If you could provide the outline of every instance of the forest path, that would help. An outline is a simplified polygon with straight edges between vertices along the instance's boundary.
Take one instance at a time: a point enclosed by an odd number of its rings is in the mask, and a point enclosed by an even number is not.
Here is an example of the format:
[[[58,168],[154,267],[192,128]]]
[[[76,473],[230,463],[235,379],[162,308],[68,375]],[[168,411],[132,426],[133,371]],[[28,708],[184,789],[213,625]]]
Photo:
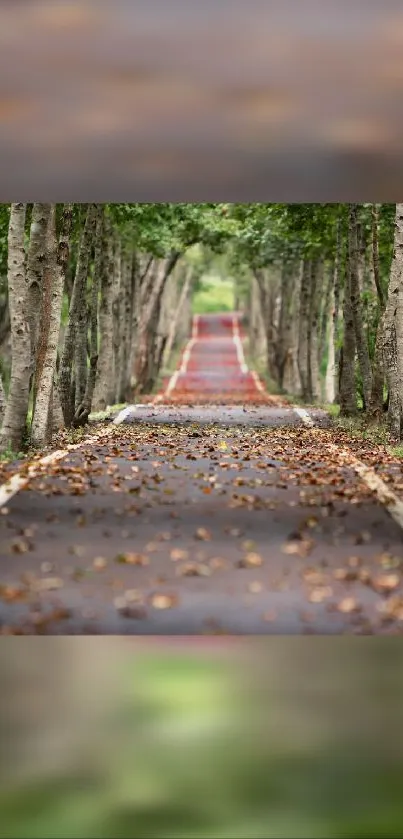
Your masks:
[[[402,465],[378,446],[352,440],[332,427],[324,412],[304,410],[267,395],[256,376],[246,369],[237,315],[199,318],[176,373],[160,395],[123,411],[108,428],[98,428],[83,442],[37,463],[33,472],[17,475],[8,497],[4,487],[0,491],[0,619],[2,633],[97,634],[196,634],[401,633],[403,625],[402,547]]]

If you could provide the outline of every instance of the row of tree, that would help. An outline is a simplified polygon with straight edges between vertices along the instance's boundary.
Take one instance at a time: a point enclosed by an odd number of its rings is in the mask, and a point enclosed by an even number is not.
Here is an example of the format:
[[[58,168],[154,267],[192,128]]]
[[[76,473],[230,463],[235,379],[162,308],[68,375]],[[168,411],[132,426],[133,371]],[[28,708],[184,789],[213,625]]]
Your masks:
[[[4,279],[0,287],[0,338],[1,354],[0,383],[1,447],[18,453],[24,445],[44,446],[55,428],[84,425],[91,413],[151,390],[162,366],[167,360],[177,339],[181,339],[189,328],[191,284],[198,267],[186,255],[195,243],[203,241],[215,248],[223,234],[217,205],[123,204],[60,205],[40,203],[0,205],[0,262]]]
[[[403,205],[339,204],[0,204],[0,446],[18,452],[25,443],[40,447],[49,440],[53,429],[86,424],[90,412],[150,392],[178,340],[183,341],[189,329],[192,289],[214,260],[222,272],[235,278],[235,299],[245,310],[253,356],[264,355],[268,375],[279,390],[300,396],[307,402],[340,402],[341,414],[352,415],[360,411],[379,418],[387,407],[392,434],[399,439],[403,432]]]
[[[392,435],[400,439],[402,432],[403,377],[403,205],[349,204],[233,205],[231,212],[240,221],[241,231],[232,247],[232,263],[238,266],[238,276],[244,275],[252,350],[255,355],[265,352],[268,375],[282,391],[300,395],[308,403],[322,401],[339,403],[342,416],[351,416],[361,412],[378,419],[387,408]]]

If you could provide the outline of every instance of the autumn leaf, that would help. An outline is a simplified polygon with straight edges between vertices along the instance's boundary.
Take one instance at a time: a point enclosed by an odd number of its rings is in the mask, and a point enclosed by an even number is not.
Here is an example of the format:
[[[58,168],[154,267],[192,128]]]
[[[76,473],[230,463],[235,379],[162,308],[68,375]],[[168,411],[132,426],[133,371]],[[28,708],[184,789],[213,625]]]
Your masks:
[[[177,576],[209,576],[211,573],[211,569],[205,564],[190,563],[178,568],[176,572]]]
[[[149,564],[150,559],[146,555],[135,553],[120,553],[115,558],[116,563],[124,564],[140,566],[145,566]]]
[[[178,604],[178,598],[176,595],[160,594],[154,594],[150,600],[151,604],[155,609],[162,610],[170,609],[176,607]]]
[[[348,614],[353,612],[360,611],[360,607],[361,608],[354,597],[346,597],[337,604],[337,608],[341,613]]]
[[[260,593],[263,589],[263,588],[262,584],[258,581],[253,581],[248,584],[248,591],[253,594],[255,594]]]
[[[395,590],[399,585],[401,580],[398,574],[387,574],[383,575],[380,575],[372,579],[372,584],[373,588],[380,593],[387,594]]]
[[[332,596],[333,592],[332,588],[329,586],[324,586],[322,587],[318,587],[313,589],[310,593],[308,598],[310,602],[315,603],[321,603],[326,599]]]
[[[211,539],[211,533],[206,529],[202,527],[198,528],[195,534],[195,538],[202,541],[210,541]]]
[[[175,562],[188,559],[189,554],[190,553],[186,550],[178,548],[175,548],[171,550],[170,555],[171,560]]]
[[[95,557],[93,561],[93,565],[94,569],[98,571],[103,570],[106,568],[107,564],[107,560],[103,557]]]

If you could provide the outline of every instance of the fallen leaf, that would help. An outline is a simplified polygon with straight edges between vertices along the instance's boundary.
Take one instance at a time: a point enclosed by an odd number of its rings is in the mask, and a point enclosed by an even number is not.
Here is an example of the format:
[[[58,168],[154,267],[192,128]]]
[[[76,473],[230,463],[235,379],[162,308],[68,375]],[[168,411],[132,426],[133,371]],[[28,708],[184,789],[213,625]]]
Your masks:
[[[338,568],[333,571],[333,575],[336,580],[349,582],[357,579],[357,572],[351,569],[342,568]]]
[[[36,580],[33,586],[36,591],[48,591],[60,589],[64,586],[64,582],[61,578],[53,577],[47,577],[42,579]]]
[[[41,572],[46,574],[52,572],[54,567],[51,562],[42,562],[41,565]]]
[[[93,567],[97,570],[102,570],[106,568],[107,564],[107,560],[103,557],[95,557],[93,561]]]
[[[303,577],[306,582],[311,585],[317,586],[321,586],[325,584],[327,579],[326,575],[322,572],[318,571],[314,569],[306,569],[303,573]]]
[[[209,576],[211,573],[211,569],[207,565],[194,563],[190,563],[186,565],[178,568],[176,572],[178,576]]]
[[[220,557],[213,557],[209,562],[210,566],[215,570],[217,570],[222,569],[227,567],[227,561],[224,559]]]
[[[189,555],[189,551],[178,548],[175,548],[171,550],[170,555],[171,560],[175,562],[177,561],[186,560]]]
[[[152,606],[156,609],[160,610],[164,610],[173,608],[178,605],[178,597],[175,595],[157,594],[152,596],[150,601]]]
[[[394,590],[399,586],[400,582],[400,578],[398,574],[387,574],[383,575],[380,575],[372,579],[372,584],[374,589],[380,593],[387,594]]]
[[[308,598],[310,602],[315,603],[321,603],[327,598],[332,596],[333,592],[332,588],[329,586],[324,586],[322,587],[318,587],[313,589],[310,593]]]
[[[341,612],[346,614],[354,612],[359,611],[361,607],[359,605],[354,597],[346,597],[337,604],[337,609]]]
[[[146,555],[135,553],[121,553],[116,556],[115,561],[121,564],[126,564],[140,566],[145,566],[149,564],[149,559]]]
[[[203,528],[198,528],[195,535],[196,538],[203,541],[207,541],[211,540],[211,535],[209,531],[207,529]]]

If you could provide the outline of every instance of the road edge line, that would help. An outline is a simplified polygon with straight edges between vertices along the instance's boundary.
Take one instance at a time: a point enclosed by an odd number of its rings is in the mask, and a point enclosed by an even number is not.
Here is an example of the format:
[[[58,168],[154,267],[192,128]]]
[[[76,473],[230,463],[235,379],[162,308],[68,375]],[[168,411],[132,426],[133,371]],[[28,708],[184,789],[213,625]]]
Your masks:
[[[356,472],[359,477],[376,496],[378,500],[398,526],[403,530],[403,503],[376,473],[372,468],[356,458],[348,449],[343,448],[339,448],[334,444],[330,444],[330,449],[335,456],[336,461],[342,460]],[[312,428],[316,426],[308,412],[303,408],[292,406],[295,413],[303,420],[304,424]]]

